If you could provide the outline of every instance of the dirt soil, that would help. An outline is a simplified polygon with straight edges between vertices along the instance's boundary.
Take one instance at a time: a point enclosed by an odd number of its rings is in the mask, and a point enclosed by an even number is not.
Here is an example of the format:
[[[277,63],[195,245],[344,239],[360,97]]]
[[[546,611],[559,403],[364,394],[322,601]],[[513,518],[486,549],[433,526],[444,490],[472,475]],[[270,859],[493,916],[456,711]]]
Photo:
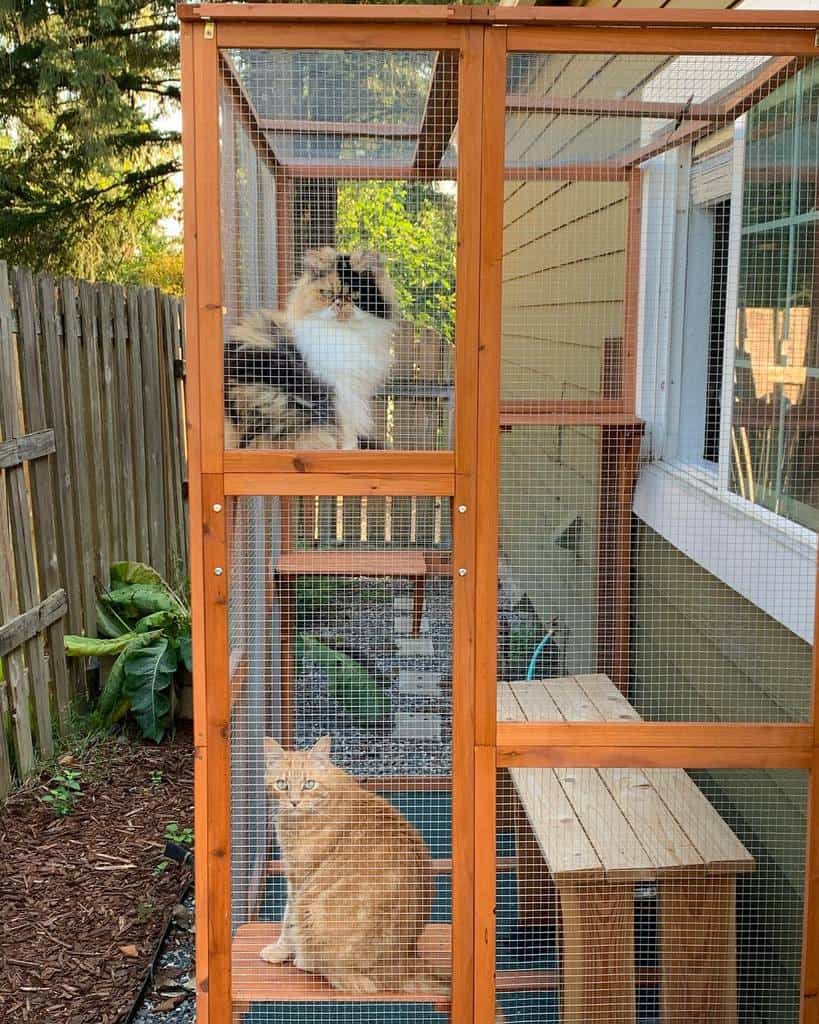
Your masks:
[[[159,746],[121,738],[108,738],[84,752],[62,757],[62,768],[81,772],[82,791],[71,814],[59,818],[42,800],[54,772],[47,772],[8,799],[0,809],[0,1020],[4,1024],[113,1024],[123,1019],[130,1010],[169,918],[190,878],[190,868],[172,862],[162,867],[166,828],[175,821],[179,829],[193,828],[191,733],[182,732]]]

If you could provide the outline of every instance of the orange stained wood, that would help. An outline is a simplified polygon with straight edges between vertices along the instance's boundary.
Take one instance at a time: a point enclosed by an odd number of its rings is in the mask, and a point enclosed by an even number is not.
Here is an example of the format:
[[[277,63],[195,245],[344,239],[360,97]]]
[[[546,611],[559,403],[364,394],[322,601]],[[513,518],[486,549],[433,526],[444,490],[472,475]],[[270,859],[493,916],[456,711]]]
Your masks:
[[[587,29],[570,26],[559,28],[532,26],[521,27],[509,26],[509,51],[559,53],[603,53],[618,54],[633,53],[668,55],[768,55],[818,55],[814,29],[782,29],[775,32],[764,32],[753,29],[742,31],[732,30],[728,39],[727,34],[693,24],[655,28],[649,31],[640,28],[599,26],[592,33]]]
[[[195,311],[197,323],[194,342],[200,369],[199,377],[200,405],[197,427],[201,438],[201,473],[221,473],[222,467],[224,417],[216,411],[224,409],[222,361],[222,276],[220,211],[220,166],[218,89],[219,85],[218,50],[214,39],[208,39],[201,30],[195,32],[193,78],[195,97],[193,106],[195,182],[193,197],[195,208],[195,232],[191,255],[195,257],[196,276]]]
[[[307,575],[312,574],[370,576],[390,576],[411,577],[427,575],[427,564],[422,551],[408,550],[385,551],[333,550],[308,550],[288,553],[281,556],[276,565],[276,571],[282,575]]]
[[[442,1011],[448,1010],[450,998],[439,993],[420,993],[392,992],[358,993],[346,992],[335,989],[320,976],[303,971],[289,964],[273,965],[261,960],[258,953],[265,946],[276,942],[280,933],[280,924],[258,922],[244,925],[237,930],[233,945],[232,958],[233,997],[234,1003],[267,1002],[429,1002],[441,1007]],[[418,943],[418,954],[436,971],[448,973],[451,962],[451,928],[445,924],[433,924],[427,926]]]
[[[474,659],[476,640],[474,613],[475,541],[477,520],[475,447],[476,425],[479,416],[476,339],[479,323],[479,266],[481,235],[480,208],[476,202],[459,201],[457,219],[455,349],[455,459],[457,471],[452,509],[453,565],[466,574],[453,573],[452,677],[454,681],[452,711],[452,832],[453,844],[452,907],[453,941],[452,1020],[473,1020],[474,1008],[473,963],[475,824],[473,799],[475,790],[473,751],[475,742]],[[483,32],[462,29],[458,74],[458,161],[461,167],[460,196],[479,196],[482,170],[480,152],[482,130],[480,105],[473,98],[484,89]]]
[[[514,8],[510,7],[417,5],[397,7],[380,3],[363,7],[349,4],[304,4],[294,10],[292,5],[281,3],[250,3],[226,6],[211,4],[183,3],[176,6],[180,20],[212,20],[216,22],[362,22],[393,25],[409,22],[438,24],[445,23],[504,25],[534,24],[545,27],[559,25],[585,27],[603,25],[653,27],[686,26],[725,28],[745,27],[750,29],[787,28],[795,26],[819,26],[819,12],[782,9],[765,11],[691,9],[623,8]],[[725,41],[726,53],[731,50]]]
[[[362,460],[362,452],[338,450],[299,450],[233,449],[224,452],[224,468],[226,473],[237,474],[277,473],[324,474],[359,474],[363,471],[372,476],[402,474],[413,476],[423,475],[453,475],[455,468],[455,454],[447,451],[381,451],[367,452]]]
[[[230,864],[230,754],[229,739],[230,717],[229,656],[227,620],[227,584],[229,569],[227,559],[225,498],[219,475],[203,475],[201,512],[203,543],[205,705],[206,709],[206,790],[205,794],[207,833],[204,849],[206,862],[208,915],[204,923],[207,933],[207,967],[209,1010],[212,1021],[228,1020],[230,1011],[230,953],[231,945],[230,912],[231,879]]]
[[[195,95],[194,76],[194,25],[182,24],[180,32],[180,50],[182,73],[183,162],[186,180],[184,195],[185,239],[185,329],[188,378],[186,390],[186,404],[189,488],[188,499],[192,627],[194,729],[194,758],[195,842],[198,849],[206,849],[208,840],[206,670],[204,653],[205,619],[201,512],[202,500],[200,448],[199,369],[197,335],[198,289],[196,267],[196,208],[194,124]],[[209,945],[205,928],[198,928],[196,936],[197,1003],[203,1020],[209,1020],[208,991],[208,969]],[[195,861],[196,888],[199,893],[198,911],[206,921],[209,913],[207,857]]]
[[[438,497],[453,494],[455,490],[455,479],[448,474],[425,475],[402,474],[373,476],[366,472],[366,461],[362,461],[363,473],[332,474],[324,472],[312,474],[308,478],[302,473],[225,473],[224,478],[225,493],[231,495],[284,495],[303,496],[306,490],[313,496],[327,495],[334,496],[366,496],[372,494],[418,496],[426,495]]]

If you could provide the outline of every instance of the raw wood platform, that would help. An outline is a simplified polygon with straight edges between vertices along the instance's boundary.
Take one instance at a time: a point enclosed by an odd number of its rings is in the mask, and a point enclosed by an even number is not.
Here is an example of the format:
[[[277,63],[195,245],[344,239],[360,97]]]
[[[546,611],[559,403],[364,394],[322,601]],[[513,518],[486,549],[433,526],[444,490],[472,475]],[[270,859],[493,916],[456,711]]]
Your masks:
[[[582,1024],[599,1018],[619,1024],[632,1024],[636,1020],[633,904],[635,882],[656,881],[658,886],[661,1017],[663,1024],[736,1024],[736,874],[755,870],[755,861],[686,772],[680,769],[590,768],[518,768],[508,770],[518,806],[514,816],[518,857],[519,911],[522,922],[534,923],[553,920],[559,906],[563,938],[563,1024]],[[591,675],[501,684],[498,696],[499,721],[640,721],[640,716],[605,675]]]

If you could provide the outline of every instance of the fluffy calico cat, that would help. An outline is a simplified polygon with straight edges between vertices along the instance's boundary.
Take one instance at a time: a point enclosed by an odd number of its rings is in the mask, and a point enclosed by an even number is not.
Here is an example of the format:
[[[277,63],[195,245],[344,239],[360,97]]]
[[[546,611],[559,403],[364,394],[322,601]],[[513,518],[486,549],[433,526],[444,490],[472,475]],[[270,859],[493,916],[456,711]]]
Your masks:
[[[374,394],[385,382],[391,366],[391,342],[397,310],[395,292],[380,254],[366,250],[343,255],[328,247],[305,253],[305,271],[294,287],[283,313],[261,312],[245,320],[232,333],[226,347],[226,410],[228,418],[228,440],[240,447],[257,446],[352,449],[372,446],[374,429],[371,401]]]
[[[428,920],[433,897],[433,880],[429,853],[421,836],[389,802],[366,790],[330,760],[330,737],[323,737],[308,751],[285,751],[274,739],[265,739],[266,785],[276,805],[276,829],[288,886],[287,904],[278,943],[262,948],[260,958],[275,964],[292,959],[295,967],[322,975],[337,989],[357,993],[384,991],[447,992],[449,982],[418,956],[417,941]]]

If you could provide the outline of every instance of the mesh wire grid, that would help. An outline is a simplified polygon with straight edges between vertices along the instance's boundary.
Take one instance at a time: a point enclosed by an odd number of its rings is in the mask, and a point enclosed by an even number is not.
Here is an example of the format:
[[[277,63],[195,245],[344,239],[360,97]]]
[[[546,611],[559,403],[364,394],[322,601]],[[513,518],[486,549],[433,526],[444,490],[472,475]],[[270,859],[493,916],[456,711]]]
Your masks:
[[[809,715],[815,572],[815,378],[816,64],[764,58],[512,54],[508,61],[504,226],[498,667],[501,720],[806,721]],[[229,447],[452,447],[457,62],[448,53],[244,51],[223,54],[222,198]],[[449,514],[447,499],[243,499],[234,503],[231,591],[234,927],[251,938],[235,955],[234,988],[246,992],[246,1020],[362,1021],[443,1019],[434,1001],[329,999],[268,1002],[261,993],[271,974],[258,952],[284,915],[287,876],[264,783],[293,782],[266,736],[304,750],[328,734],[334,760],[368,792],[385,794],[373,846],[382,841],[386,820],[412,823],[431,858],[430,956],[446,960],[449,874],[450,589],[445,573]],[[528,769],[502,778],[499,793],[499,1012],[509,1021],[797,1020],[806,802],[804,777],[781,771]],[[312,552],[358,559],[356,571],[290,572],[277,569],[284,557]],[[426,564],[421,604],[408,555],[431,550],[442,558]],[[409,643],[420,662],[403,664],[394,645]],[[352,306],[369,318],[351,341]],[[362,723],[361,707],[387,710]],[[318,309],[319,327],[300,330]]]
[[[500,772],[498,785],[497,964],[498,1003],[507,1024],[684,1021],[696,1020],[790,1022],[799,1021],[806,823],[806,777],[802,772],[733,770],[524,768]]]
[[[221,129],[225,321],[226,434],[228,447],[451,449],[454,412],[453,355],[455,309],[457,54],[451,52],[278,50],[227,50],[222,53]]]
[[[235,499],[231,506],[230,634],[232,695],[231,736],[232,830],[233,1000],[254,1020],[320,1021],[439,1020],[449,982],[451,863],[451,584],[449,576],[449,499],[398,497],[336,500],[306,497]]]
[[[506,178],[504,210],[502,364],[500,670],[505,679],[605,672],[646,719],[721,721],[805,721],[809,716],[815,575],[817,322],[814,307],[817,152],[817,66],[777,58],[712,56],[518,55],[507,58]],[[596,411],[604,424],[619,409],[627,413],[619,428],[585,422]],[[546,425],[563,412],[570,415],[565,425]]]

